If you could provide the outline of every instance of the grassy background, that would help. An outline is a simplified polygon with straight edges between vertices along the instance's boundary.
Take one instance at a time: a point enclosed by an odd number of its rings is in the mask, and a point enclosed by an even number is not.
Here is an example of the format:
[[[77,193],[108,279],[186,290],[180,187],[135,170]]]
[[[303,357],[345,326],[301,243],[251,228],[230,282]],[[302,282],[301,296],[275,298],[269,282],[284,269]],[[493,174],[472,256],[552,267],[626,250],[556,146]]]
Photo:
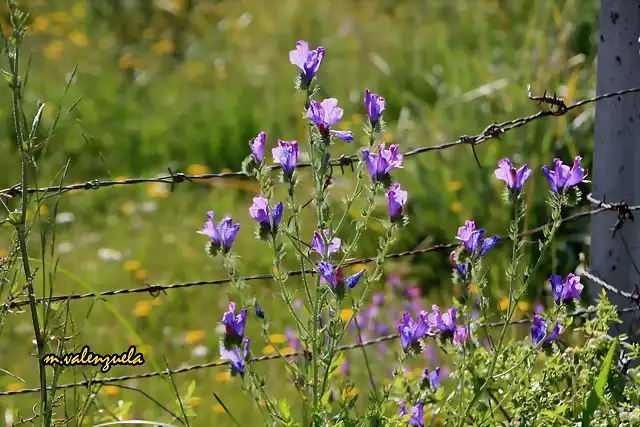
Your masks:
[[[38,98],[47,102],[41,135],[48,134],[57,111],[62,113],[54,138],[38,159],[38,185],[51,184],[70,159],[64,183],[164,174],[168,166],[191,174],[237,170],[248,151],[247,141],[262,130],[268,131],[268,153],[277,139],[305,141],[306,124],[301,118],[302,95],[292,90],[296,69],[287,58],[299,38],[328,49],[319,76],[323,97],[337,97],[345,113],[342,127],[356,132],[356,142],[332,146],[332,154],[352,153],[366,142],[359,125],[365,113],[362,100],[365,87],[386,97],[388,130],[383,139],[400,144],[402,151],[455,140],[462,134],[479,134],[489,124],[535,113],[540,107],[526,98],[526,84],[532,84],[534,92],[555,91],[569,103],[594,94],[598,1],[538,1],[534,4],[496,0],[463,1],[365,0],[328,1],[286,0],[282,2],[193,0],[59,0],[24,2],[33,12],[25,50],[32,54],[25,103],[29,114],[34,114]],[[252,181],[225,179],[199,184],[183,183],[171,195],[165,185],[129,186],[67,194],[60,199],[58,211],[72,213],[74,220],[56,225],[54,252],[40,250],[39,233],[32,233],[31,250],[38,270],[38,288],[53,286],[54,294],[135,287],[223,277],[221,264],[204,256],[202,237],[196,234],[210,208],[243,223],[235,248],[243,256],[242,275],[270,272],[271,260],[266,245],[255,242],[248,208],[259,187]],[[510,219],[500,200],[502,185],[493,178],[494,165],[503,156],[527,163],[536,171],[528,184],[528,229],[547,221],[543,199],[548,187],[539,169],[558,155],[567,161],[580,153],[589,169],[591,160],[593,106],[557,118],[540,120],[476,148],[483,168],[478,168],[469,147],[462,146],[409,158],[396,177],[410,193],[408,211],[411,221],[393,249],[399,251],[451,241],[464,219],[474,219],[491,234],[505,234]],[[71,304],[76,345],[90,344],[96,352],[123,351],[131,343],[141,344],[149,361],[144,367],[114,368],[108,375],[133,374],[161,366],[164,353],[173,368],[217,359],[216,325],[229,300],[223,286],[207,286],[163,293],[155,300],[143,294],[110,298],[109,302],[84,300]],[[211,395],[217,391],[243,424],[255,425],[259,412],[224,370],[210,369],[175,377],[183,396],[191,380],[197,380],[196,398],[188,399],[197,417],[194,426],[228,421]],[[9,390],[37,386],[32,333],[28,311],[5,313],[0,341],[1,367],[25,379],[26,385],[7,375],[0,375],[0,387]],[[416,257],[388,265],[388,272],[400,275],[405,286],[419,286],[426,297],[421,304],[448,303],[453,295],[447,253]],[[577,266],[577,254],[585,248],[586,223],[567,225],[522,311],[545,299],[544,276],[552,272],[565,275]],[[140,418],[163,420],[166,414],[137,393],[105,386],[90,413]],[[19,154],[13,142],[10,89],[3,85],[0,98],[0,188],[19,182]],[[284,317],[274,284],[266,281],[250,285],[273,321],[272,333],[281,334],[290,321]],[[505,292],[503,271],[508,262],[503,248],[488,255],[496,311]],[[169,384],[160,379],[141,380],[136,385],[176,410]],[[32,394],[0,399],[0,410],[19,408],[26,417],[38,396]],[[352,172],[334,176],[334,207],[342,209],[339,197],[355,185]],[[36,232],[51,221],[55,198],[44,201],[39,213],[30,210]],[[7,226],[0,231],[0,257],[12,252],[12,232]],[[387,306],[402,309],[404,301],[381,282],[378,291],[387,292]],[[370,256],[378,237],[372,232],[362,242],[358,256]],[[389,370],[395,351],[386,352],[376,366],[382,372]],[[276,379],[284,367],[276,361],[262,367]],[[3,299],[22,288],[20,276],[11,290],[3,283]],[[79,68],[62,104],[60,98],[75,66]],[[360,353],[349,355],[358,382]],[[260,354],[264,345],[252,328],[255,353]],[[58,261],[57,272],[38,263]],[[314,228],[305,225],[305,233],[310,237]],[[287,267],[298,269],[292,258]]]

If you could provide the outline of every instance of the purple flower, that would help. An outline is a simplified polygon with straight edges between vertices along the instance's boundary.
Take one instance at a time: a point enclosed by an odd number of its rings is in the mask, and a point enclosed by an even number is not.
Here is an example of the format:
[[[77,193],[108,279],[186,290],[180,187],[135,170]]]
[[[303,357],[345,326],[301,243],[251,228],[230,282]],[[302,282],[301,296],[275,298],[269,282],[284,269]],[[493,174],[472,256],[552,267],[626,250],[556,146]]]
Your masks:
[[[256,299],[254,302],[254,306],[256,315],[259,319],[263,319],[265,318],[265,314],[263,309],[261,307]]]
[[[324,57],[325,52],[325,48],[320,46],[315,50],[309,50],[309,44],[305,41],[300,40],[296,44],[296,49],[290,52],[290,62],[300,68],[301,72],[301,76],[308,84],[314,78],[319,69]]]
[[[400,188],[400,184],[396,182],[387,192],[388,210],[391,222],[395,222],[401,219],[403,215],[403,207],[407,200],[407,191],[401,190]]]
[[[428,333],[427,314],[426,312],[422,311],[418,317],[418,322],[413,321],[409,312],[403,313],[402,322],[398,326],[402,347],[404,351],[408,350],[410,346],[416,345],[420,339],[424,337]]]
[[[432,307],[433,312],[428,315],[428,320],[429,326],[432,331],[439,331],[445,334],[452,334],[455,332],[456,324],[456,308],[454,307],[450,308],[446,313],[442,314],[441,313],[439,306],[434,304]]]
[[[311,248],[320,255],[324,260],[325,253],[325,249],[327,250],[327,260],[332,253],[336,253],[340,248],[341,244],[341,239],[335,237],[329,241],[329,236],[330,232],[327,228],[323,232],[325,237],[329,242],[328,246],[326,249],[324,241],[322,237],[318,231],[315,231],[312,239]]]
[[[534,315],[534,320],[531,329],[532,340],[537,346],[545,336],[547,332],[547,323],[540,315]],[[549,336],[545,339],[544,344],[545,345],[560,337],[561,331],[560,326],[557,321],[554,329],[550,332]]]
[[[569,301],[573,299],[578,300],[580,299],[580,295],[583,289],[583,286],[580,282],[580,278],[571,273],[567,277],[566,281],[563,283],[561,276],[557,275],[550,276],[549,280],[551,284],[555,303],[561,303],[565,301]]]
[[[330,130],[331,126],[338,123],[342,119],[343,111],[338,105],[337,99],[333,98],[328,98],[319,103],[314,100],[310,100],[310,105],[307,114],[308,119],[314,122],[323,137],[327,138],[331,134],[343,140],[348,143],[354,139],[353,133],[349,131],[340,131]]]
[[[370,122],[374,127],[380,119],[380,117],[385,109],[386,102],[384,98],[376,94],[372,94],[367,87],[365,90],[364,106],[365,105]]]
[[[381,294],[376,292],[376,293],[373,294],[372,300],[373,304],[378,305],[382,305],[384,302],[384,296]]]
[[[266,132],[260,132],[257,137],[250,141],[249,144],[252,154],[259,165],[263,163],[264,157],[264,153],[267,134]]]
[[[577,156],[572,167],[570,168],[557,158],[554,159],[554,171],[551,171],[547,165],[543,166],[542,170],[548,180],[551,190],[556,193],[576,185],[584,181],[587,175],[584,169],[580,167],[581,157]]]
[[[357,284],[366,269],[363,268],[358,272],[344,279],[343,271],[342,267],[335,270],[331,264],[325,261],[321,261],[318,265],[318,269],[323,279],[333,288],[339,290],[343,290],[345,286],[349,288],[354,288]]]
[[[520,191],[522,188],[524,183],[531,174],[531,170],[528,165],[524,165],[517,170],[513,167],[509,159],[505,158],[498,162],[498,169],[496,169],[494,173],[496,178],[505,182],[510,190]]]
[[[244,358],[240,353],[240,349],[236,346],[230,350],[226,349],[221,343],[220,348],[220,359],[230,361],[232,369],[232,373],[237,373],[241,375],[239,376],[244,376],[245,361]]]
[[[458,228],[458,232],[456,238],[462,242],[469,253],[480,257],[490,250],[499,240],[498,236],[487,238],[482,241],[485,232],[484,229],[476,229],[475,221],[466,220],[464,226]]]
[[[226,335],[235,339],[239,341],[243,338],[245,330],[247,315],[247,309],[243,308],[238,315],[235,314],[236,306],[236,302],[230,302],[228,308],[229,306],[229,311],[224,313],[222,319],[220,323],[224,324],[226,327]]]
[[[423,380],[424,380],[428,381],[430,385],[434,392],[438,390],[440,386],[440,367],[436,367],[434,371],[430,373],[428,369],[426,367],[422,375]]]
[[[297,141],[294,140],[289,142],[288,141],[278,140],[278,147],[272,149],[273,161],[276,163],[281,164],[285,175],[290,177],[296,167],[299,151]]]
[[[408,425],[416,427],[424,427],[424,422],[423,403],[421,399],[419,399],[414,407],[412,407],[410,411],[406,411],[406,407],[404,402],[397,402],[400,407],[399,416],[403,417],[410,414],[412,415],[410,419],[407,422]]]
[[[350,364],[349,364],[348,360],[344,359],[340,366],[339,370],[339,374],[343,376],[347,376],[349,373]]]
[[[276,231],[280,223],[283,212],[283,203],[280,202],[270,210],[268,200],[260,195],[256,195],[253,200],[253,204],[249,210],[252,219],[259,223],[262,228],[268,231]],[[270,214],[273,224],[270,223]]]
[[[232,244],[235,239],[240,227],[239,223],[233,225],[231,216],[224,217],[216,227],[214,220],[214,211],[208,211],[207,215],[209,219],[204,225],[202,230],[198,231],[198,233],[208,236],[210,238],[213,248],[222,247],[225,253],[230,250]]]
[[[296,351],[300,350],[302,348],[302,344],[298,337],[296,333],[291,327],[287,327],[285,331],[285,335],[287,339],[289,347],[290,346],[291,347]]]
[[[467,341],[469,337],[468,329],[466,327],[462,326],[456,326],[453,337],[453,344],[456,345],[463,343]]]
[[[402,164],[404,156],[398,152],[399,146],[395,144],[390,145],[389,150],[385,150],[385,143],[380,143],[378,146],[378,154],[370,153],[368,149],[363,149],[362,152],[371,178],[373,182],[384,180],[394,168],[403,168]]]

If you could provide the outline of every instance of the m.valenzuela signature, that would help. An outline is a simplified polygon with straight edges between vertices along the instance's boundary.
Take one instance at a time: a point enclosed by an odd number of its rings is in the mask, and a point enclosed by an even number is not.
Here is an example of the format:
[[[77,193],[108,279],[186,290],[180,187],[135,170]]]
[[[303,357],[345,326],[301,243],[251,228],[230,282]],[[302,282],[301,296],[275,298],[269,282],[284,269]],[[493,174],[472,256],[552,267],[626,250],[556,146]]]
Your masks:
[[[105,373],[109,371],[113,365],[128,365],[132,366],[141,365],[145,363],[142,353],[136,353],[136,346],[130,346],[127,352],[101,355],[97,354],[91,352],[89,346],[84,346],[80,353],[66,353],[62,356],[58,356],[54,354],[48,354],[43,357],[43,361],[45,365],[57,365],[68,366],[83,365],[96,366],[101,365],[101,371]]]

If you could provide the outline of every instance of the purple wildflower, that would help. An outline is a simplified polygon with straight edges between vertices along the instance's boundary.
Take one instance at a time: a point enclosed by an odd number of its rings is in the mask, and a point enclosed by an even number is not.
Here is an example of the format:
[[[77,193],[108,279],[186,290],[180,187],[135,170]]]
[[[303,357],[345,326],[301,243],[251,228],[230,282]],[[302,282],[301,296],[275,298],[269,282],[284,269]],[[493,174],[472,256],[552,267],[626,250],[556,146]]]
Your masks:
[[[240,349],[236,346],[229,350],[227,349],[221,343],[220,348],[220,356],[222,360],[226,360],[231,362],[232,373],[237,373],[241,375],[239,376],[244,376],[245,358],[240,353]],[[246,348],[248,345],[247,341]]]
[[[557,193],[576,185],[584,181],[587,175],[584,169],[580,167],[581,157],[576,156],[572,167],[563,164],[561,160],[557,158],[554,159],[554,171],[551,171],[547,165],[543,166],[542,170],[546,177],[553,192]]]
[[[378,154],[371,153],[368,149],[363,149],[362,152],[371,178],[373,182],[384,180],[394,168],[403,168],[402,164],[404,156],[398,152],[399,146],[395,144],[390,145],[389,149],[385,151],[385,143],[380,143],[378,146]]]
[[[410,411],[406,411],[406,407],[404,402],[397,402],[400,407],[399,415],[402,417],[411,414],[411,418],[407,422],[408,425],[416,427],[424,427],[424,421],[423,404],[422,399],[419,399],[414,407],[412,407]]]
[[[263,163],[264,159],[264,153],[267,134],[265,131],[259,133],[257,137],[250,141],[249,145],[253,156],[256,161],[259,165]]]
[[[290,62],[300,68],[301,72],[300,74],[303,80],[308,84],[315,76],[319,69],[324,57],[325,52],[325,48],[321,46],[316,49],[318,50],[309,50],[309,44],[305,41],[301,40],[296,43],[296,49],[290,52]]]
[[[376,292],[375,294],[374,292],[372,299],[372,303],[375,305],[382,305],[384,302],[384,296],[381,294]]]
[[[202,230],[198,231],[198,233],[209,237],[213,248],[215,249],[221,246],[225,253],[229,251],[233,242],[235,239],[240,227],[239,223],[233,225],[231,216],[224,217],[216,227],[214,220],[214,211],[208,211],[207,215],[209,219],[204,225]]]
[[[297,141],[294,140],[289,142],[288,141],[278,140],[278,147],[272,149],[273,159],[274,163],[281,164],[285,175],[290,177],[296,167],[299,151]]]
[[[318,265],[318,269],[323,279],[333,288],[339,291],[343,291],[345,286],[349,288],[354,288],[357,284],[366,269],[363,268],[358,272],[350,276],[345,279],[344,276],[342,267],[336,269],[329,263],[325,261],[321,261]]]
[[[311,248],[319,254],[324,260],[325,254],[325,249],[327,252],[327,260],[332,253],[336,253],[340,248],[341,244],[341,239],[335,237],[329,241],[329,236],[330,232],[327,228],[323,232],[325,237],[329,242],[328,247],[325,248],[325,244],[323,239],[319,232],[315,230],[312,240],[311,244]]]
[[[403,313],[402,322],[398,326],[402,347],[404,351],[408,351],[409,347],[417,345],[420,339],[422,339],[428,333],[427,314],[426,312],[422,311],[418,317],[417,322],[413,321],[409,312]]]
[[[259,319],[263,319],[265,318],[265,314],[263,309],[261,307],[256,299],[254,302],[254,306],[256,315]]]
[[[532,340],[537,346],[545,336],[547,332],[547,328],[548,326],[546,321],[544,321],[542,317],[536,314],[534,316],[534,320],[531,329]],[[557,321],[554,329],[550,332],[549,336],[546,338],[543,345],[546,345],[560,337],[561,331],[561,327]]]
[[[496,169],[494,173],[496,178],[505,182],[510,190],[520,191],[522,188],[525,181],[527,180],[531,173],[531,169],[525,164],[517,170],[513,167],[509,159],[505,158],[498,162],[498,169]]]
[[[581,278],[571,273],[567,277],[566,281],[563,283],[561,275],[554,275],[550,276],[549,280],[551,284],[555,303],[561,303],[565,301],[569,301],[573,299],[578,300],[580,299],[580,295],[583,289],[583,285],[579,282]]]
[[[384,98],[376,94],[372,94],[369,89],[365,89],[365,95],[364,102],[371,125],[374,126],[378,123],[380,117],[385,109],[386,103]]]
[[[434,304],[432,307],[433,312],[428,315],[428,320],[429,326],[432,331],[437,331],[441,332],[445,334],[452,334],[455,332],[456,324],[456,308],[454,307],[450,308],[446,313],[442,314],[441,313],[439,306]]]
[[[343,376],[345,376],[349,375],[350,365],[351,364],[347,361],[349,360],[344,359],[340,366],[339,370],[339,374]]]
[[[236,302],[230,302],[228,308],[229,306],[229,311],[224,313],[222,319],[220,323],[224,324],[226,327],[226,335],[235,339],[239,341],[243,338],[246,324],[247,314],[247,309],[243,308],[238,315],[235,314],[236,306]]]
[[[468,329],[464,326],[456,326],[453,337],[453,344],[456,345],[463,343],[467,341],[469,337]]]
[[[291,347],[296,351],[300,350],[302,348],[302,344],[298,337],[296,333],[291,327],[287,327],[285,331],[285,337],[287,338],[288,344]]]
[[[281,220],[283,212],[283,203],[280,202],[270,210],[269,204],[267,199],[260,195],[256,195],[253,200],[253,204],[249,209],[250,215],[254,220],[260,224],[261,229],[268,232],[277,230]],[[270,221],[270,215],[272,219],[272,224]]]
[[[407,200],[407,191],[401,190],[400,188],[400,184],[396,182],[387,192],[388,208],[389,215],[392,222],[396,222],[403,217],[403,207]]]
[[[485,231],[484,229],[476,229],[475,221],[466,220],[464,226],[458,228],[458,232],[456,238],[462,242],[469,253],[473,255],[482,256],[492,248],[499,240],[498,236],[487,238],[482,241]]]
[[[440,386],[440,367],[436,367],[436,368],[431,374],[427,368],[425,368],[422,377],[426,382],[427,380],[434,392],[438,390]]]
[[[315,123],[319,131],[324,138],[328,138],[330,134],[339,138],[348,143],[354,139],[353,133],[349,131],[342,131],[330,130],[331,126],[338,123],[342,119],[343,111],[338,105],[337,99],[333,98],[328,98],[319,103],[311,99],[309,108],[307,112],[307,118]]]

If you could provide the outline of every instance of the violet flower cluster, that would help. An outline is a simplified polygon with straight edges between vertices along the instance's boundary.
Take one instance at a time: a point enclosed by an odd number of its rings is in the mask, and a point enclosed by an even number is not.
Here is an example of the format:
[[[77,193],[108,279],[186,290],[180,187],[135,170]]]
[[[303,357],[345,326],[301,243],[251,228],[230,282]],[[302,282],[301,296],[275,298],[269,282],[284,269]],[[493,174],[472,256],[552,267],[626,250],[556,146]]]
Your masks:
[[[220,355],[222,360],[228,360],[231,364],[231,368],[232,374],[238,374],[244,377],[245,369],[245,362],[249,357],[249,350],[250,338],[244,336],[247,317],[247,308],[240,309],[240,313],[236,314],[236,302],[230,302],[228,311],[224,313],[221,322],[225,327],[225,332],[224,337],[220,345]]]

